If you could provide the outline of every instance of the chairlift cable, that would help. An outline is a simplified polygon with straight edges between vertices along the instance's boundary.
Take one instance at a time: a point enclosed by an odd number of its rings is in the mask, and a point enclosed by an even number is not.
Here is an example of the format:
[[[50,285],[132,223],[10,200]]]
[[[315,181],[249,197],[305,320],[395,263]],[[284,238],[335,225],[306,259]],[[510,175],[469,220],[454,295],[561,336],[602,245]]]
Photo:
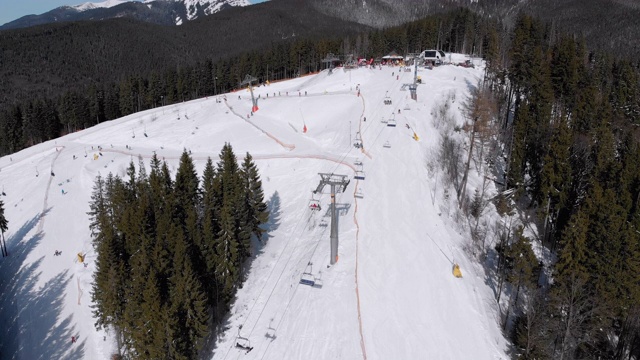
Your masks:
[[[248,336],[250,336],[254,330],[258,323],[277,286],[284,273],[287,268],[287,264],[289,263],[291,259],[293,254],[298,247],[301,243],[299,241],[289,255],[287,261],[283,267],[281,272],[268,297],[263,308],[258,317]],[[300,222],[299,220],[294,229],[292,234],[297,232],[298,226]],[[303,229],[305,229],[310,221],[311,216],[307,221]],[[320,242],[320,238],[316,243],[316,248]],[[304,212],[301,214],[304,215]],[[314,251],[315,253],[315,248]],[[274,268],[275,270],[275,265]],[[295,294],[295,289],[294,292]]]
[[[271,270],[267,279],[264,283],[260,291],[242,324],[243,328],[263,292],[283,254],[288,247],[293,234],[296,233],[301,220],[304,215],[304,212],[302,212],[291,234],[287,240],[286,244]],[[263,308],[260,313],[247,337],[248,339],[252,334],[267,306],[292,256],[299,244],[299,242],[291,253],[290,253],[286,263],[272,288],[270,293],[264,304]],[[340,158],[331,172],[333,174],[349,155],[353,149],[352,144],[349,144],[349,150]],[[284,316],[297,290],[297,285],[293,293],[277,326],[278,328],[284,317]],[[373,142],[375,144],[380,135],[386,126],[379,131],[379,132]],[[226,359],[230,351],[235,346],[233,343],[227,351],[224,358]],[[361,133],[361,135],[370,128],[371,123],[369,123]],[[312,258],[320,242],[319,240],[318,240],[312,256]],[[363,104],[363,109],[365,107],[363,94],[361,93]],[[305,229],[311,218],[310,216],[305,225]],[[364,114],[364,109],[363,110],[361,120]],[[266,354],[266,350],[262,357]],[[267,345],[267,350],[270,344]],[[340,200],[342,196],[340,195]]]
[[[293,231],[290,234],[286,242],[285,246],[282,250],[276,262],[273,266],[258,295],[255,299],[241,326],[244,327],[258,300],[261,296],[274,271],[286,250],[291,242],[291,239],[297,231],[299,225],[304,216],[305,212],[301,212]],[[290,254],[283,268],[283,270],[278,277],[268,297],[264,303],[263,309],[262,309],[251,330],[246,337],[249,338],[257,325],[264,311],[269,303],[270,299],[274,292],[286,267],[290,260],[292,255],[299,244],[299,242]],[[231,349],[236,346],[232,343],[225,355],[224,359],[226,359]],[[306,223],[303,229],[307,226],[311,218],[309,218]]]
[[[292,302],[299,287],[300,283],[297,283],[294,288],[293,292],[289,298],[286,305],[281,317],[274,329],[275,330],[279,329],[281,324],[284,319],[287,312]],[[316,244],[310,257],[307,259],[310,259],[306,262],[305,269],[306,271],[306,268],[313,258],[315,254],[319,244],[321,243],[322,236],[320,236],[316,242]],[[267,345],[266,349],[261,358],[262,359],[265,357],[271,344],[274,341],[270,341]],[[342,198],[343,193],[340,193],[338,201]],[[326,228],[322,232],[323,235],[326,231]]]

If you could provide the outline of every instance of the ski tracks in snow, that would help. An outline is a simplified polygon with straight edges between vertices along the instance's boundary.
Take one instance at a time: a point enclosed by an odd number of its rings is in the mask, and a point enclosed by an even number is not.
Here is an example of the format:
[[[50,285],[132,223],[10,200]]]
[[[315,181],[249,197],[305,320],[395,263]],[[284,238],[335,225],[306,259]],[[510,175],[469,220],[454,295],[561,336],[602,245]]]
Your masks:
[[[56,154],[51,163],[51,169],[50,167],[51,174],[49,174],[49,180],[48,180],[43,203],[43,208],[42,212],[43,216],[41,216],[39,221],[38,228],[38,232],[42,232],[44,226],[48,204],[48,197],[50,189],[51,184],[53,179],[53,168],[57,159],[62,151],[64,150],[65,146],[59,146],[61,147],[55,146]]]
[[[248,119],[246,119],[241,115],[234,110],[228,103],[226,99],[224,101],[225,104],[229,109],[232,113],[258,130],[276,142],[281,146],[286,149],[290,151],[295,149],[295,145],[293,144],[287,144],[283,142],[270,133],[263,129],[258,126],[247,118]]]

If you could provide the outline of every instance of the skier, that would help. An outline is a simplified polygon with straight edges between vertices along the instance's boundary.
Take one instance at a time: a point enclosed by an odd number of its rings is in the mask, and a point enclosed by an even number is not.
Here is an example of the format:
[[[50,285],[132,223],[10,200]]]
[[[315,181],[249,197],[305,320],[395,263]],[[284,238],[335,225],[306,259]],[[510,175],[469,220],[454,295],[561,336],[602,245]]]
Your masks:
[[[76,338],[75,336],[72,336],[71,341],[73,343],[75,343],[77,339]]]
[[[366,117],[365,118],[364,116],[363,121],[366,122]]]

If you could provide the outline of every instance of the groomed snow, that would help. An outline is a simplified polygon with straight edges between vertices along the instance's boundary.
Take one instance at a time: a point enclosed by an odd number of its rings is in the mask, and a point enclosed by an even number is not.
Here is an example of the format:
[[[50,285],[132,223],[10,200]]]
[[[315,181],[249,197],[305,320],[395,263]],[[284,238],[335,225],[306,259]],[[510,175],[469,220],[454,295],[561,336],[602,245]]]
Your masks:
[[[418,102],[409,99],[409,92],[400,90],[402,84],[412,81],[413,74],[393,67],[347,71],[340,69],[255,88],[260,110],[250,117],[250,93],[244,90],[223,96],[206,98],[137,113],[0,158],[0,179],[9,227],[6,237],[10,257],[0,260],[0,351],[6,359],[108,359],[115,349],[112,334],[94,330],[90,296],[95,257],[88,226],[89,201],[95,176],[111,172],[123,176],[128,163],[140,156],[147,162],[154,152],[168,162],[174,176],[182,149],[190,150],[201,176],[207,156],[216,159],[224,143],[229,141],[240,159],[248,150],[258,165],[271,214],[267,243],[258,248],[244,287],[240,289],[223,332],[210,350],[212,359],[507,359],[507,343],[500,330],[493,292],[485,283],[484,269],[463,250],[469,240],[446,210],[456,205],[446,203],[441,190],[447,186],[426,170],[427,157],[437,148],[440,134],[433,126],[431,112],[435,104],[455,92],[454,113],[459,115],[458,105],[482,76],[483,68],[469,69],[445,65],[431,70],[418,69],[425,84],[418,86]],[[319,198],[322,211],[309,210],[310,192],[318,186],[319,172],[349,175],[351,182],[345,192],[335,196],[339,211],[339,261],[329,268],[329,188]],[[319,287],[298,284],[304,271],[312,273]],[[238,334],[249,341],[253,350],[247,353],[235,347]],[[353,180],[358,158],[363,164],[365,180]],[[357,129],[362,133],[364,153],[352,146]],[[453,261],[460,263],[464,277],[459,279],[452,276]],[[380,121],[393,116],[397,122],[395,129]],[[85,266],[77,261],[78,252],[86,253]],[[392,99],[392,105],[382,104],[386,94]],[[359,188],[365,198],[353,197]],[[79,342],[71,344],[71,336],[78,336]],[[414,130],[421,140],[412,139]]]

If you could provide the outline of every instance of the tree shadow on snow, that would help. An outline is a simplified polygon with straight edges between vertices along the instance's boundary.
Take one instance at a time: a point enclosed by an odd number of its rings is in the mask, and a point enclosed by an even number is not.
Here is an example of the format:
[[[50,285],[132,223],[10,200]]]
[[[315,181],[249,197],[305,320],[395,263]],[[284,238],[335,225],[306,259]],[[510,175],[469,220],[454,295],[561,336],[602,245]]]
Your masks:
[[[245,277],[251,269],[251,262],[265,251],[263,250],[270,238],[273,237],[272,233],[278,229],[280,225],[281,211],[281,199],[279,194],[276,190],[272,195],[267,202],[267,207],[269,211],[269,217],[266,223],[262,227],[265,231],[262,236],[262,240],[258,240],[254,235],[252,238],[252,244],[254,251],[254,256],[246,261],[245,268]],[[212,333],[207,336],[204,341],[203,347],[200,352],[203,357],[214,355],[219,355],[231,350],[227,348],[217,348],[217,341],[223,338],[226,334],[232,337],[236,336],[235,331],[231,329],[231,319],[233,314],[230,312],[224,315],[222,319],[219,319]]]
[[[254,238],[253,245],[256,252],[256,256],[261,253],[263,248],[272,236],[271,234],[278,229],[280,225],[281,209],[281,199],[278,192],[276,190],[267,202],[267,207],[269,211],[269,217],[266,223],[262,227],[265,231],[262,236],[262,240],[260,241]]]
[[[25,259],[38,245],[44,236],[40,231],[29,237],[28,234],[35,229],[38,223],[47,212],[37,215],[26,223],[8,239],[7,244],[10,256],[0,261],[0,342],[0,357],[12,359],[16,358],[33,359],[80,359],[84,357],[83,345],[75,344],[71,349],[71,315],[58,324],[64,301],[64,293],[70,278],[66,271],[56,275],[40,287],[38,283],[41,275],[40,269],[44,256],[30,263],[26,263]]]

